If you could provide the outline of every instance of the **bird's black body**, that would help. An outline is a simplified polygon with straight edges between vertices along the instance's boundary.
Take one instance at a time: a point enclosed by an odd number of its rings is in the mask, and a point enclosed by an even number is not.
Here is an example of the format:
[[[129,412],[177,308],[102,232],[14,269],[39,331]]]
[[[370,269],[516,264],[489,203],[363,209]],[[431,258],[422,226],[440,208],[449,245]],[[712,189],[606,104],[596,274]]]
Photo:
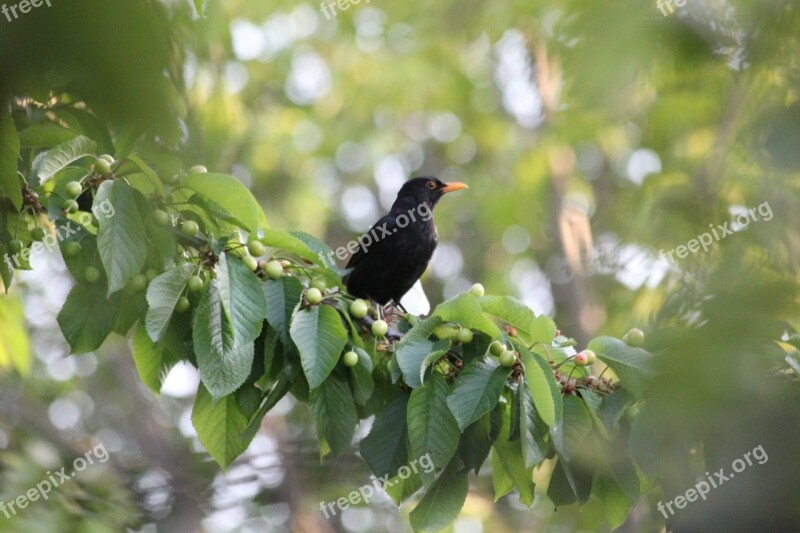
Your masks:
[[[378,220],[360,240],[364,244],[349,260],[347,268],[352,270],[345,279],[348,291],[358,298],[369,298],[383,306],[391,301],[398,302],[423,274],[437,245],[438,236],[433,217],[433,208],[444,193],[467,187],[460,183],[446,184],[433,177],[422,177],[412,179],[404,184],[388,214]],[[368,238],[374,241],[366,244]]]

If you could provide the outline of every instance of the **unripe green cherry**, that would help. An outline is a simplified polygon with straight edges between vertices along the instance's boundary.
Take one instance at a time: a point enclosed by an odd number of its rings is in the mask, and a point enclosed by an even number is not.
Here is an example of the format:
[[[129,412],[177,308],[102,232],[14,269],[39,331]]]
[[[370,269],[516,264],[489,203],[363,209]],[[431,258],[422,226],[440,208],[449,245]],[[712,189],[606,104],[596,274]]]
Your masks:
[[[74,213],[78,211],[79,210],[79,206],[78,202],[73,199],[70,199],[65,201],[62,206],[65,211],[69,213]]]
[[[243,262],[247,268],[251,271],[255,272],[258,268],[258,261],[253,257],[248,255],[243,258]]]
[[[457,338],[458,342],[464,344],[468,344],[472,342],[473,338],[473,333],[470,329],[466,328],[462,328],[462,329],[458,331]]]
[[[499,357],[499,361],[501,365],[505,367],[509,367],[513,366],[516,361],[516,354],[509,350],[504,350]]]
[[[90,266],[85,269],[84,274],[86,281],[90,283],[94,283],[98,281],[101,275],[100,270],[92,266]]]
[[[372,323],[371,330],[372,334],[376,337],[384,337],[388,331],[388,324],[383,320],[377,320]]]
[[[77,242],[71,241],[64,244],[62,248],[62,254],[66,257],[75,257],[80,254],[82,246]]]
[[[320,290],[315,288],[311,288],[306,291],[305,296],[306,300],[309,304],[314,305],[319,304],[322,300],[323,296]]]
[[[490,353],[496,357],[500,357],[506,349],[506,346],[499,341],[495,340],[490,345]]]
[[[41,241],[45,238],[46,234],[46,232],[43,227],[37,226],[31,230],[31,238],[35,241]]]
[[[198,174],[203,174],[208,172],[207,168],[205,166],[201,165],[198,165],[191,167],[188,172],[189,175]]]
[[[113,164],[115,161],[114,157],[108,154],[103,154],[99,156],[99,160],[100,159],[107,161],[109,164]]]
[[[270,261],[266,264],[265,271],[267,275],[270,279],[276,280],[282,277],[284,273],[282,265],[278,261]]]
[[[640,407],[635,404],[630,404],[625,410],[623,414],[626,420],[631,422],[638,416],[640,411]]]
[[[591,350],[587,349],[582,352],[587,356],[588,363],[586,364],[590,365],[594,363],[596,361],[597,357],[595,352]]]
[[[309,285],[311,287],[319,289],[321,291],[325,291],[327,288],[327,284],[325,280],[322,278],[318,277],[313,279],[312,279]]]
[[[72,198],[76,198],[81,195],[83,189],[81,183],[77,181],[70,181],[66,186],[66,194]]]
[[[146,271],[146,279],[148,282],[154,280],[160,273],[157,269],[151,268]]]
[[[469,293],[475,296],[480,298],[480,297],[484,296],[485,292],[484,286],[480,283],[476,283],[469,289]]]
[[[343,361],[346,367],[354,367],[358,364],[359,360],[358,354],[354,351],[347,351],[343,356]]]
[[[263,256],[266,250],[265,246],[258,239],[254,239],[248,242],[248,250],[251,255],[255,257],[259,257]]]
[[[204,287],[204,283],[201,277],[197,275],[192,275],[187,281],[187,287],[190,292],[197,292],[201,291]]]
[[[369,306],[367,302],[361,299],[356,299],[350,304],[349,311],[351,316],[357,319],[360,319],[366,316],[369,310]]]
[[[24,247],[24,242],[18,239],[15,239],[10,241],[8,245],[8,249],[11,254],[16,254],[22,251]]]
[[[576,366],[578,366],[582,367],[587,366],[588,362],[588,357],[585,352],[580,352],[573,356],[573,361]]]
[[[179,313],[183,313],[187,311],[190,306],[190,302],[188,298],[184,296],[181,296],[176,303],[175,312]]]
[[[623,341],[627,343],[629,346],[636,347],[641,347],[644,342],[644,334],[642,330],[637,328],[634,328],[629,331],[623,337]]]
[[[94,169],[96,173],[100,175],[104,175],[110,172],[111,168],[111,163],[105,159],[101,158],[98,158],[94,165]]]
[[[148,280],[146,276],[141,274],[137,274],[132,277],[128,282],[128,286],[132,292],[137,292],[143,290],[147,285]]]
[[[459,330],[456,326],[449,324],[441,324],[434,329],[433,334],[436,338],[441,340],[450,339],[454,339],[457,337]]]
[[[170,222],[170,218],[167,212],[160,209],[156,209],[152,214],[152,219],[155,225],[160,227],[164,227],[168,226]]]
[[[181,231],[185,236],[190,237],[194,237],[199,231],[199,225],[194,220],[189,220],[184,222],[181,226]]]

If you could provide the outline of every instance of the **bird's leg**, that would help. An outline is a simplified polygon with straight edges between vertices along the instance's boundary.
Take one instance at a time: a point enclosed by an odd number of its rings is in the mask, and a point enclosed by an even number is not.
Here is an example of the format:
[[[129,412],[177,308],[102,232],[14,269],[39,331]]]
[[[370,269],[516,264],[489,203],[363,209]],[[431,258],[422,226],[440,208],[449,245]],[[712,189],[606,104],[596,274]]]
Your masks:
[[[383,307],[379,302],[375,301],[370,298],[369,300],[370,306],[370,311],[373,311],[372,310],[373,303],[377,312],[374,316],[377,316],[377,319],[383,320]],[[374,313],[370,312],[370,316]]]
[[[402,304],[398,301],[393,301],[396,308],[399,308],[403,313],[408,314],[410,314],[409,313]]]

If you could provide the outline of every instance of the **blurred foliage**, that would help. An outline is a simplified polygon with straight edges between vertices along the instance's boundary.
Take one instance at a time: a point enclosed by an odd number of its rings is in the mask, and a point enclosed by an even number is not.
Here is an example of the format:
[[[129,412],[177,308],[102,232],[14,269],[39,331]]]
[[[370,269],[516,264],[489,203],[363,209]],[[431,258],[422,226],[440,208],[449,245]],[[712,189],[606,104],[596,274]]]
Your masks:
[[[328,21],[314,3],[207,2],[202,19],[187,2],[169,2],[160,22],[140,1],[122,7],[90,2],[41,8],[9,24],[1,18],[2,93],[47,100],[42,91],[78,83],[91,108],[132,136],[150,128],[154,150],[178,150],[186,166],[200,162],[213,170],[232,173],[252,187],[273,227],[307,230],[335,248],[369,225],[408,174],[429,174],[470,183],[470,194],[436,209],[442,247],[425,282],[433,301],[455,294],[480,278],[491,292],[515,294],[538,311],[548,314],[582,344],[598,333],[620,334],[635,324],[648,331],[646,348],[658,354],[662,372],[630,433],[641,469],[662,479],[663,487],[640,501],[622,530],[657,531],[664,522],[654,506],[692,487],[697,476],[724,466],[761,443],[770,459],[679,512],[669,527],[687,532],[713,526],[732,531],[797,529],[797,383],[783,359],[795,347],[771,342],[798,327],[800,121],[797,6],[786,0],[693,0],[664,17],[653,2],[491,2],[387,3],[355,4]],[[298,451],[286,455],[307,470],[303,497],[264,489],[239,508],[250,524],[284,512],[269,505],[289,501],[295,521],[313,528],[339,527],[356,530],[361,519],[375,529],[390,527],[380,507],[368,515],[346,512],[329,523],[308,521],[319,500],[335,498],[362,484],[367,474],[349,464],[331,472]],[[602,530],[603,511],[594,499],[579,513],[563,506],[554,515],[538,484],[532,515],[504,499],[492,508],[488,476],[474,483],[462,516],[492,530],[540,530],[549,525]],[[774,214],[672,265],[658,256],[766,201]],[[28,382],[48,391],[54,350],[66,353],[62,340],[42,340],[40,308],[27,308],[37,359]],[[11,450],[23,448],[28,437],[16,434],[35,417],[4,401],[3,432]],[[180,497],[164,512],[148,506],[150,521],[186,518]],[[186,121],[174,121],[175,109],[183,107],[162,76],[166,71],[186,98]],[[297,437],[310,422],[302,408],[286,414]],[[86,388],[78,375],[44,398]],[[101,389],[114,387],[113,376],[101,372]],[[22,280],[17,290],[31,294],[37,288]],[[91,127],[82,115],[61,120]]]

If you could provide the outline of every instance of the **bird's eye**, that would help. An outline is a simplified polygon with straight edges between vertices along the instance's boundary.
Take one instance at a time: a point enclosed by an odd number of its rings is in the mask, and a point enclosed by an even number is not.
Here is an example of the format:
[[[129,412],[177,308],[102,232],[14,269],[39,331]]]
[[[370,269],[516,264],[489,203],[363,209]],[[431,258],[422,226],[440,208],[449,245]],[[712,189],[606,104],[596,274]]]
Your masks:
[[[426,187],[431,190],[435,190],[437,187],[437,183],[431,180],[426,183]]]

